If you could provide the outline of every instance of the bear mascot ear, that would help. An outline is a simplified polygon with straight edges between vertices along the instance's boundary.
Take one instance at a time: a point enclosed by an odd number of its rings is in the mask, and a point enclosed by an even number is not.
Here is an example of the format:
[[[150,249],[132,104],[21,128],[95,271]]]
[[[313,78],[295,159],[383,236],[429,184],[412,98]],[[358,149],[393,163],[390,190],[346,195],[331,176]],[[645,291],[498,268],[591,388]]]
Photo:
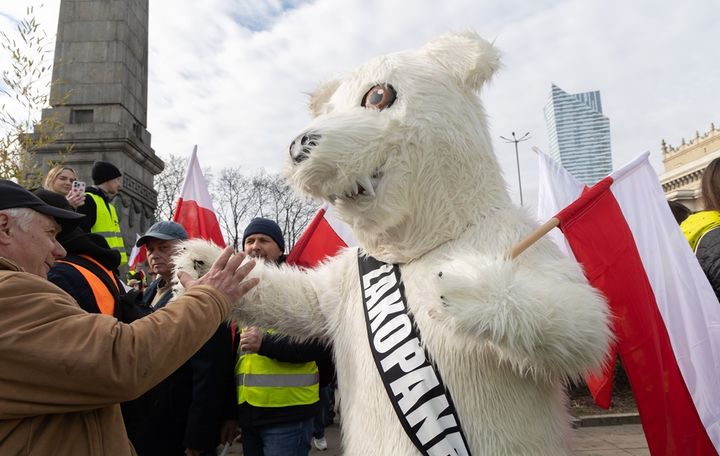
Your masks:
[[[308,104],[308,107],[313,117],[317,117],[325,112],[324,108],[329,99],[340,85],[340,80],[332,80],[322,83],[313,93],[309,93],[310,97]]]
[[[478,91],[484,82],[490,79],[491,75],[500,67],[500,53],[493,45],[473,32],[457,32],[442,35],[428,42],[423,49],[447,71],[456,78],[460,86],[472,91]]]

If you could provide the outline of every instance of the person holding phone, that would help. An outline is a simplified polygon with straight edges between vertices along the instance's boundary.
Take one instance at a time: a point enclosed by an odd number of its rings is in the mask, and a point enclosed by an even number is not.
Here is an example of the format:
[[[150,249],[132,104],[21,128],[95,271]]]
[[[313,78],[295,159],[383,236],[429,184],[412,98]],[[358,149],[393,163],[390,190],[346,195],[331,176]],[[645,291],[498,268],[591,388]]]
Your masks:
[[[71,206],[76,210],[85,203],[85,183],[77,180],[77,174],[73,168],[61,165],[55,165],[49,171],[45,179],[43,186],[45,189],[65,196]]]

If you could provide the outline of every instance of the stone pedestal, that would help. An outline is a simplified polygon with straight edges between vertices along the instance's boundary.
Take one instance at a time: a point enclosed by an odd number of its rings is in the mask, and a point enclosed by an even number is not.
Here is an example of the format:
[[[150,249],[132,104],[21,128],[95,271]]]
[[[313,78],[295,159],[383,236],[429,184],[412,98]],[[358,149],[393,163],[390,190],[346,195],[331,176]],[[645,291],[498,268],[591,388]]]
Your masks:
[[[151,148],[151,136],[147,129],[148,21],[148,0],[61,0],[51,91],[51,108],[43,111],[43,118],[54,116],[64,127],[63,137],[56,143],[48,146],[38,152],[37,157],[47,167],[47,161],[57,161],[69,145],[70,151],[64,158],[64,163],[77,170],[80,179],[92,185],[90,170],[95,161],[102,160],[114,163],[124,174],[124,187],[114,202],[118,212],[128,253],[135,241],[135,234],[146,230],[153,221],[153,215],[157,202],[157,195],[153,188],[153,177],[162,171],[164,164]]]

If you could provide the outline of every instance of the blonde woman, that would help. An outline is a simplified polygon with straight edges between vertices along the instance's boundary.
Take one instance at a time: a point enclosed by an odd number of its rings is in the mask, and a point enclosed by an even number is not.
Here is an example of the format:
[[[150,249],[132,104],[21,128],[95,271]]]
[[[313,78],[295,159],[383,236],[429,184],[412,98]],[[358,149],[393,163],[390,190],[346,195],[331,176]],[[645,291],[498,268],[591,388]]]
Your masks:
[[[60,165],[56,165],[50,169],[42,186],[46,189],[65,196],[71,206],[76,209],[85,203],[85,194],[83,190],[73,189],[73,184],[77,179],[76,172],[70,167]]]

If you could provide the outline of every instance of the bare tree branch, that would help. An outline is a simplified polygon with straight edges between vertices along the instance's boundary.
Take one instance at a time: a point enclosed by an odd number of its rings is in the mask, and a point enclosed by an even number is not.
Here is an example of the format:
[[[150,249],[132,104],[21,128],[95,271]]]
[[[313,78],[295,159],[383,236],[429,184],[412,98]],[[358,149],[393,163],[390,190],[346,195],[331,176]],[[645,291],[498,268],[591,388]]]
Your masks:
[[[259,215],[277,221],[283,231],[288,251],[292,249],[300,236],[312,218],[317,209],[317,204],[299,197],[289,188],[284,180],[278,175],[270,175],[261,171],[253,180],[259,206]]]
[[[243,230],[249,218],[257,212],[257,208],[252,190],[252,180],[241,173],[240,168],[226,168],[221,170],[219,179],[213,185],[213,194],[216,199],[216,209],[221,228],[225,235],[229,245],[236,249],[241,248]]]
[[[229,245],[236,249],[243,249],[241,244],[243,232],[248,223],[255,217],[265,217],[276,221],[282,229],[288,251],[291,250],[317,210],[317,205],[312,202],[296,196],[280,176],[268,173],[262,170],[251,176],[244,175],[239,167],[221,169],[216,179],[211,179],[211,170],[203,171],[212,194],[213,202],[221,229]],[[187,160],[171,155],[169,159],[165,159],[166,166],[163,172],[155,178],[155,188],[158,193],[158,206],[156,212],[156,220],[170,220],[183,183]]]
[[[182,188],[188,163],[188,158],[184,158],[177,156],[171,154],[168,158],[163,158],[165,166],[162,172],[154,178],[154,187],[158,194],[158,204],[155,210],[155,220],[172,220],[174,210]]]

